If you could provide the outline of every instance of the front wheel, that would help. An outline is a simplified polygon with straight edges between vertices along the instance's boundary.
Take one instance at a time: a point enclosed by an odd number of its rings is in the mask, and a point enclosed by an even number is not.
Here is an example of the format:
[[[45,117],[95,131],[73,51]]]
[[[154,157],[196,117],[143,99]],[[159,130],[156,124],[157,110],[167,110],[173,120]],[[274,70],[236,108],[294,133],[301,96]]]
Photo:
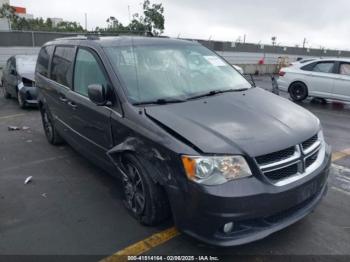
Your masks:
[[[158,224],[168,217],[170,213],[167,198],[161,186],[153,181],[148,171],[147,164],[143,163],[135,156],[131,154],[128,154],[124,156],[122,161],[124,174],[122,179],[124,192],[124,202],[128,210],[130,210],[134,217],[139,220],[141,224],[148,225],[154,225]]]
[[[63,139],[61,137],[58,133],[55,127],[50,114],[47,109],[42,106],[40,109],[44,131],[47,139],[50,144],[54,145],[58,145],[63,143]]]
[[[308,95],[308,91],[307,87],[304,83],[300,82],[294,82],[296,83],[292,83],[289,89],[289,93],[292,100],[298,102],[300,102],[306,99]]]

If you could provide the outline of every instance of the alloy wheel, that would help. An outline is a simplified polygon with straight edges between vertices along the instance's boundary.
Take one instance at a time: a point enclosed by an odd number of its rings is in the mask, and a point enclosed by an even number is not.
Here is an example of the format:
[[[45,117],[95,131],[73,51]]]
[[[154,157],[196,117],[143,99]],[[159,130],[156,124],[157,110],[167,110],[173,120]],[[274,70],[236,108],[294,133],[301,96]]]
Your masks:
[[[292,95],[295,98],[293,99],[299,100],[303,98],[304,96],[305,98],[305,91],[306,91],[304,86],[300,85],[295,85],[292,89],[291,91]]]
[[[145,192],[143,182],[139,171],[133,164],[128,162],[125,166],[126,167],[125,172],[126,172],[123,177],[123,184],[125,196],[125,200],[128,207],[135,215],[139,215],[142,214],[145,208]]]

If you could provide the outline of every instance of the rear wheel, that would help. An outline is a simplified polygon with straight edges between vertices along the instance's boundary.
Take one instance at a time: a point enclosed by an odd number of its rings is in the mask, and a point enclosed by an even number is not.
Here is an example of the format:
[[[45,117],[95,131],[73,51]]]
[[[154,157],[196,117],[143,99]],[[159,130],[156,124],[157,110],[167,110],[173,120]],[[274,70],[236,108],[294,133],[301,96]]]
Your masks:
[[[308,91],[307,87],[304,83],[300,82],[295,82],[293,83],[292,83],[289,89],[289,93],[292,100],[298,102],[300,102],[306,99],[308,95]]]
[[[130,210],[134,217],[138,219],[142,225],[154,225],[158,224],[168,217],[170,213],[167,198],[163,189],[159,184],[157,184],[152,180],[147,167],[146,168],[145,163],[141,163],[137,157],[131,154],[128,154],[124,156],[122,161],[124,173],[122,178],[124,193],[124,202],[128,210]]]
[[[40,108],[42,119],[43,126],[46,137],[49,143],[53,145],[58,145],[63,143],[63,139],[61,137],[58,133],[55,127],[50,114],[47,109],[42,106]]]

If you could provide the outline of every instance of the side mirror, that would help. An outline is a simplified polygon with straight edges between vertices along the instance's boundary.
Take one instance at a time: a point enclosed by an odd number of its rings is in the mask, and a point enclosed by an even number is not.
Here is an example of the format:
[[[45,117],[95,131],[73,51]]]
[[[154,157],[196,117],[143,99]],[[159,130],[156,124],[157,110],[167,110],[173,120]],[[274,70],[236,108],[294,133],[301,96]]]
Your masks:
[[[105,88],[100,84],[92,84],[88,86],[88,96],[90,100],[94,103],[99,106],[103,106],[107,103],[106,92]]]

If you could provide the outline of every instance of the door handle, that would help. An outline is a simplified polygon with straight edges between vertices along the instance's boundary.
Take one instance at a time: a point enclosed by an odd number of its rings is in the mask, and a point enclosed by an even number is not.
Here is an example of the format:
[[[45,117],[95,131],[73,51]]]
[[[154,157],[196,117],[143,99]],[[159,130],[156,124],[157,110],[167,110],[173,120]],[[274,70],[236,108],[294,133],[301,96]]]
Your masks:
[[[77,109],[78,106],[73,102],[71,101],[69,101],[68,104],[73,110]]]

